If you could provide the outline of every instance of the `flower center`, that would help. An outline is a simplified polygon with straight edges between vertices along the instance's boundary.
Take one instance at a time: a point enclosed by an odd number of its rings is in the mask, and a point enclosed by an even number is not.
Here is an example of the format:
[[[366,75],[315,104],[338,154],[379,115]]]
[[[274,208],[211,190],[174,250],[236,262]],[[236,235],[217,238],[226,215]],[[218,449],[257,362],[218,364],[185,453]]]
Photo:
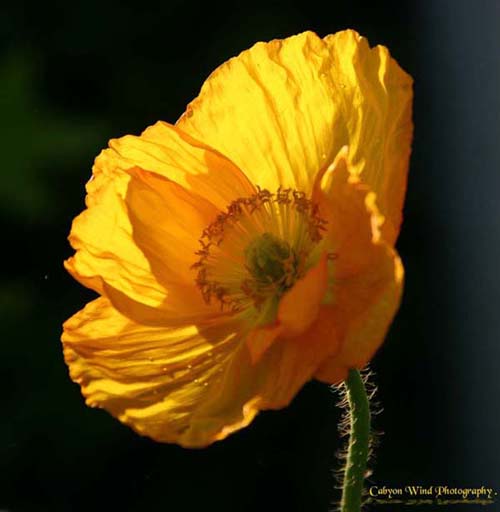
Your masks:
[[[285,284],[287,273],[287,269],[294,266],[298,259],[293,250],[287,242],[270,233],[266,232],[251,241],[244,251],[249,272],[254,277],[256,281],[264,284],[276,283]]]
[[[258,192],[252,196],[234,201],[204,230],[200,239],[201,249],[195,254],[200,258],[193,266],[197,271],[196,282],[206,302],[219,301],[222,309],[228,309],[234,312],[270,310],[272,305],[276,305],[280,297],[317,262],[321,251],[321,233],[326,222],[318,216],[318,208],[302,192],[279,188],[275,194],[258,187]]]

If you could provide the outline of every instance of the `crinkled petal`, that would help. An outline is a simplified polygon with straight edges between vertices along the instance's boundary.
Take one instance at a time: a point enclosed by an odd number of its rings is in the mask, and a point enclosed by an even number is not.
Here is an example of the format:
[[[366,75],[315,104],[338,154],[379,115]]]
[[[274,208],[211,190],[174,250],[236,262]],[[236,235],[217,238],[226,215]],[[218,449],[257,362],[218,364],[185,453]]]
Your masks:
[[[87,209],[74,219],[69,239],[76,254],[65,262],[65,267],[77,280],[101,294],[105,294],[105,287],[117,290],[130,299],[154,307],[163,303],[169,293],[166,288],[158,283],[151,271],[150,264],[133,239],[132,229],[124,199],[126,195],[130,177],[123,173],[112,176],[100,174],[88,183]]]
[[[195,436],[201,430],[209,430],[218,431],[217,439],[222,439],[232,432],[250,423],[259,410],[279,409],[288,405],[302,387],[313,378],[322,361],[336,350],[335,346],[324,347],[324,337],[320,336],[308,338],[301,336],[290,338],[278,337],[280,330],[279,326],[268,331],[273,340],[255,361],[247,343],[240,343],[223,374],[221,385],[213,388],[202,408],[194,415],[191,435]],[[227,424],[221,429],[221,418],[225,418]]]
[[[319,360],[318,339],[304,345],[299,338],[280,340],[267,351],[257,364],[253,364],[247,344],[242,341],[237,322],[229,320],[199,327],[188,325],[165,328],[140,325],[119,313],[106,298],[99,298],[89,304],[65,323],[62,337],[65,357],[72,379],[79,384],[89,406],[103,408],[139,433],[159,441],[176,443],[188,447],[202,447],[222,438],[250,423],[260,409],[279,408],[287,404],[314,372]]]
[[[402,216],[402,209],[406,188],[408,166],[413,132],[412,113],[412,79],[391,57],[387,48],[382,46],[370,48],[367,40],[351,29],[327,36],[324,40],[328,47],[333,60],[333,64],[330,74],[335,83],[340,86],[340,94],[335,97],[338,110],[338,118],[335,127],[342,126],[347,130],[347,138],[344,143],[349,146],[349,159],[354,173],[375,192],[379,209],[386,220],[383,229],[384,238],[391,244],[395,241],[399,232]]]
[[[219,211],[212,202],[157,173],[142,171],[139,162],[125,161],[114,151],[106,149],[96,160],[93,179],[87,185],[87,209],[74,220],[69,239],[77,253],[64,264],[74,277],[85,285],[108,297],[119,310],[143,322],[170,321],[177,317],[195,320],[197,315],[213,314],[213,309],[206,305],[194,283],[195,274],[189,268],[198,259],[194,253],[199,247],[198,240],[204,228],[212,222]],[[191,163],[180,159],[178,165],[180,170]],[[212,164],[217,164],[215,155]]]
[[[173,442],[188,446],[206,445],[214,441],[217,432],[204,430],[193,432],[193,416],[211,394],[211,387],[220,377],[237,344],[238,338],[233,323],[216,323],[199,328],[192,324],[173,327],[154,327],[141,325],[120,314],[107,299],[102,297],[89,304],[65,323],[62,337],[65,359],[70,369],[71,378],[80,385],[88,405],[103,408],[138,432],[159,441]],[[226,426],[226,420],[222,416],[220,423]]]
[[[116,153],[118,165],[125,169],[137,166],[144,170],[159,174],[181,185],[185,188],[198,194],[214,204],[219,210],[223,210],[234,200],[240,197],[250,196],[255,193],[255,188],[248,180],[244,173],[225,156],[205,144],[184,133],[178,128],[167,123],[161,121],[146,129],[139,137],[130,135],[110,141],[110,146]]]
[[[389,326],[400,303],[403,281],[403,268],[397,253],[384,240],[381,235],[382,218],[375,204],[375,195],[356,176],[355,171],[351,171],[345,158],[341,155],[323,177],[320,190],[315,192],[322,213],[328,220],[327,242],[335,257],[332,262],[331,289],[326,302],[321,308],[319,323],[324,335],[324,344],[332,343],[338,347],[338,351],[323,362],[315,377],[333,383],[345,377],[349,368],[361,368],[365,366],[383,341]],[[310,339],[317,336],[316,331],[304,335]]]
[[[309,193],[316,174],[331,162],[342,146],[348,145],[355,170],[377,194],[382,212],[388,219],[385,227],[389,241],[393,243],[399,229],[412,131],[411,114],[411,79],[389,55],[388,50],[380,46],[370,49],[365,39],[351,29],[322,40],[311,31],[282,40],[259,43],[217,68],[205,82],[198,97],[190,105],[176,125],[184,131],[214,147],[226,155],[244,171],[253,183],[272,190],[279,186],[290,187]]]
[[[315,172],[328,160],[332,147],[334,109],[331,80],[328,75],[331,64],[331,57],[325,43],[314,34],[309,32],[283,40],[275,40],[268,43],[259,43],[223,64],[213,72],[204,84],[198,97],[188,107],[187,111],[177,123],[179,128],[212,145],[230,158],[245,172],[252,182],[274,191],[280,186],[293,188],[307,192],[310,188],[310,174]]]
[[[196,254],[200,247],[199,239],[203,231],[219,212],[214,205],[201,196],[157,174],[136,168],[128,172],[133,176],[129,183],[125,200],[132,229],[133,240],[145,255],[157,280],[168,288],[169,284],[178,282],[188,286],[193,284],[196,274],[191,267],[200,257]]]

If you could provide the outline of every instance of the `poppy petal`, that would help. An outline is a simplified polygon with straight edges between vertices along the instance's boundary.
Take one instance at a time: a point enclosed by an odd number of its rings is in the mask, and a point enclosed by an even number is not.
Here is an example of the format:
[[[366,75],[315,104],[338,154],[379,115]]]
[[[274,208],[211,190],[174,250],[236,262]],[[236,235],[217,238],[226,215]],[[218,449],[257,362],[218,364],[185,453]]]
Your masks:
[[[191,432],[192,443],[184,434],[192,428],[192,418],[197,408],[207,400],[212,382],[219,378],[227,359],[233,352],[237,341],[234,325],[219,323],[201,328],[191,325],[187,325],[168,328],[145,326],[137,323],[120,314],[106,298],[101,297],[89,304],[65,323],[62,337],[65,359],[70,369],[71,378],[80,385],[88,405],[103,408],[138,432],[159,441],[174,442],[188,446],[205,445],[213,441],[214,432],[203,431]],[[222,416],[220,423],[225,425],[226,419]]]
[[[327,303],[321,306],[323,316],[321,320],[326,337],[324,343],[333,343],[339,347],[338,352],[323,363],[316,374],[317,379],[335,382],[345,377],[349,368],[361,368],[365,366],[382,342],[400,302],[403,282],[403,268],[396,251],[384,241],[381,234],[382,218],[376,206],[374,193],[365,185],[361,184],[342,153],[333,166],[325,174],[321,182],[321,191],[315,192],[322,213],[328,220],[329,230],[327,236],[330,249],[334,252],[332,285]],[[318,334],[306,333],[306,337],[310,338]]]
[[[299,339],[281,340],[273,345],[256,364],[252,364],[247,344],[241,342],[235,322],[217,323],[200,328],[193,325],[178,326],[170,328],[145,326],[134,322],[119,313],[106,298],[101,297],[89,304],[65,323],[62,337],[65,359],[69,367],[72,380],[79,384],[89,406],[102,408],[141,434],[162,442],[174,442],[187,447],[202,447],[221,439],[250,423],[260,409],[284,407],[312,375],[318,363],[317,342],[303,348]]]
[[[192,102],[177,124],[179,128],[195,137],[205,141],[232,159],[247,175],[253,183],[273,191],[280,186],[294,188],[307,193],[310,189],[310,173],[315,172],[328,160],[332,149],[334,108],[332,97],[331,79],[326,75],[332,64],[327,45],[310,31],[287,39],[255,44],[252,48],[231,59],[215,70],[205,82],[197,99]]]
[[[298,280],[295,284],[282,298],[279,304],[276,321],[272,324],[254,329],[245,339],[254,365],[259,360],[279,336],[286,339],[300,336],[316,320],[321,302],[326,291],[328,282],[327,275],[327,258],[325,254],[320,257],[320,261],[306,273],[304,277]]]
[[[161,176],[132,167],[125,172],[115,161],[116,167],[111,165],[109,153],[104,152],[96,161],[93,180],[88,183],[87,209],[74,220],[69,240],[77,253],[64,263],[69,272],[83,284],[109,297],[117,308],[129,316],[149,323],[163,320],[168,323],[178,316],[186,319],[198,315],[213,314],[213,309],[206,305],[194,283],[195,274],[189,268],[197,258],[194,253],[199,247],[198,239],[206,226],[212,222],[218,211],[211,203],[197,194]],[[162,257],[162,251],[168,249],[169,258]],[[145,210],[150,217],[144,217]]]
[[[168,288],[169,284],[178,282],[187,285],[193,285],[196,274],[191,267],[199,258],[196,253],[200,248],[199,240],[203,231],[216,217],[219,212],[214,205],[203,197],[157,174],[136,168],[129,171],[131,177],[125,198],[134,241],[145,255],[157,280]]]
[[[406,190],[407,174],[413,132],[412,113],[412,79],[391,57],[387,48],[380,45],[370,49],[367,40],[351,29],[327,36],[324,40],[330,51],[333,61],[331,72],[332,79],[339,85],[341,94],[336,96],[336,105],[341,113],[335,129],[342,125],[347,131],[348,137],[345,143],[349,146],[349,159],[354,173],[375,192],[379,209],[386,219],[383,229],[385,238],[390,244],[394,243],[400,228],[402,207]]]
[[[327,354],[332,354],[335,347],[330,345],[327,352],[323,348],[324,336],[305,338],[301,336],[290,338],[279,337],[280,327],[268,329],[269,339],[265,340],[267,345],[257,359],[252,354],[247,343],[240,343],[228,361],[228,365],[222,374],[222,379],[218,386],[214,387],[204,403],[193,417],[190,432],[185,433],[194,441],[202,432],[214,432],[215,439],[220,440],[236,430],[248,425],[260,410],[278,409],[287,406],[306,382],[310,381]],[[321,330],[321,324],[314,324]]]
[[[178,183],[188,190],[193,190],[210,201],[222,211],[233,201],[241,197],[250,196],[255,193],[255,189],[244,174],[226,157],[205,144],[182,132],[179,128],[161,121],[145,130],[139,137],[130,135],[109,141],[110,147],[117,152],[117,164],[125,168],[139,167],[144,170],[159,174]]]
[[[389,219],[384,228],[391,243],[395,240],[399,229],[412,131],[411,114],[412,80],[389,55],[388,50],[380,46],[370,49],[366,40],[350,29],[321,40],[315,33],[307,32],[286,39],[257,44],[217,68],[205,82],[198,96],[177,123],[179,128],[224,153],[258,185],[274,191],[278,186],[290,187],[310,193],[315,175],[327,166],[344,144],[350,147],[350,157],[357,173],[377,194],[382,212]]]
[[[320,258],[319,262],[312,268],[308,272],[302,279],[298,280],[291,290],[284,295],[280,303],[278,313],[278,320],[283,327],[283,336],[288,337],[294,337],[303,333],[313,322],[317,315],[319,307],[327,290],[328,280],[327,255],[323,254]]]

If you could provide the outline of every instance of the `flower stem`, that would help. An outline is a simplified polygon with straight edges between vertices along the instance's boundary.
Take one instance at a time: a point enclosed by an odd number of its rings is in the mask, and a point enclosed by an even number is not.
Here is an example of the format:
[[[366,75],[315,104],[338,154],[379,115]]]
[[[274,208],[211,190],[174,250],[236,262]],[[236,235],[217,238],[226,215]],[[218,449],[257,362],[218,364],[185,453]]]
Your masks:
[[[360,512],[362,501],[364,477],[366,469],[369,450],[370,432],[370,411],[369,402],[364,383],[359,371],[355,369],[351,369],[345,382],[350,415],[350,433],[347,457],[343,482],[341,506],[341,512]]]

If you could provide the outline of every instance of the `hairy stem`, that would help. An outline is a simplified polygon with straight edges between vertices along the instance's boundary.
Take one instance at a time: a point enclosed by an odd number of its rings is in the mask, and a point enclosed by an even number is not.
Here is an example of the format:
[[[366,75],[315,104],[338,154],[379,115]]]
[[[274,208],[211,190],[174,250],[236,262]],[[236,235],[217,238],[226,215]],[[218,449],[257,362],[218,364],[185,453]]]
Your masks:
[[[370,411],[369,402],[364,383],[359,371],[355,369],[351,369],[345,383],[349,407],[350,427],[349,443],[346,464],[344,472],[341,506],[341,512],[360,512],[362,503],[364,476],[366,471],[370,437]]]

